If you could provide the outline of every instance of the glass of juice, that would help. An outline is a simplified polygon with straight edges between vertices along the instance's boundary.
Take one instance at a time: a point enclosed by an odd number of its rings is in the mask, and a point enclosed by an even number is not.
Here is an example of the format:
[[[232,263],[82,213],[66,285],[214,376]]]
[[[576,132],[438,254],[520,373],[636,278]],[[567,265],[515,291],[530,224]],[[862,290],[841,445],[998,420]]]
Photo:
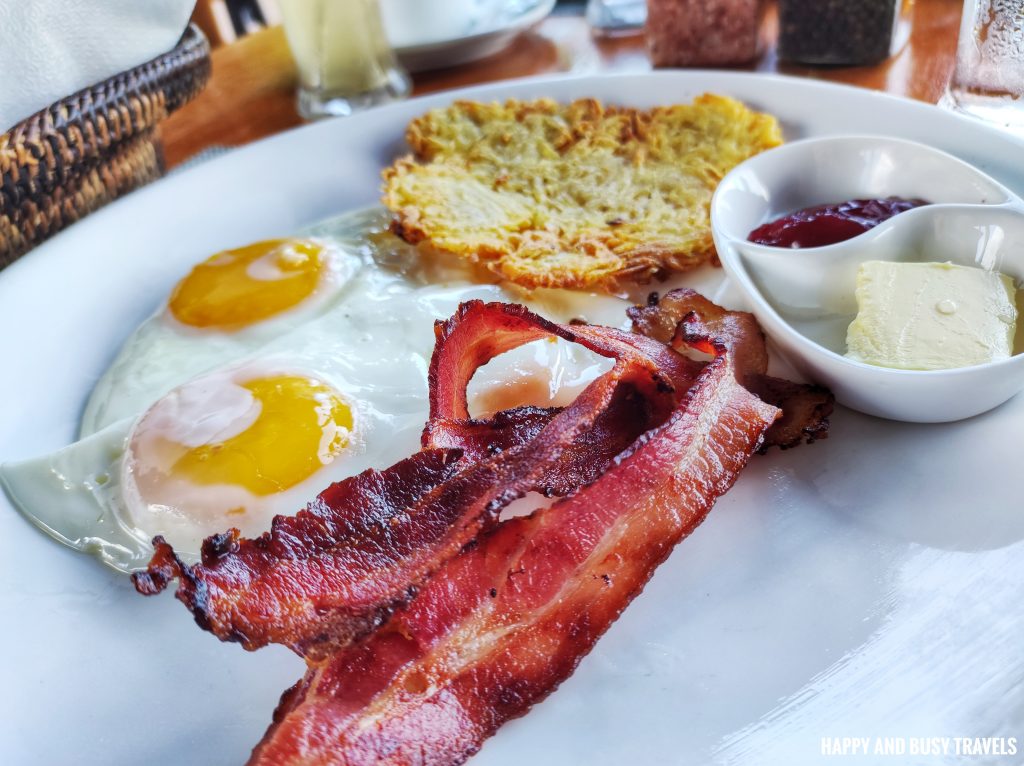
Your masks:
[[[384,31],[378,0],[280,0],[285,33],[299,72],[298,110],[305,119],[349,115],[356,111],[389,101],[406,97],[411,89],[411,81],[399,64]]]

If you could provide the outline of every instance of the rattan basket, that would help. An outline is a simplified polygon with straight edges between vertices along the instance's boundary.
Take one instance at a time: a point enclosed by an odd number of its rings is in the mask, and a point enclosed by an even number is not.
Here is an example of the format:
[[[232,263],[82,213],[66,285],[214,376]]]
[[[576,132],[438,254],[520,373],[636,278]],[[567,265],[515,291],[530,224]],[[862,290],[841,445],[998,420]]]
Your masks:
[[[211,67],[209,42],[193,24],[172,51],[63,99],[29,117],[0,136],[0,269],[56,232],[121,195],[161,176],[164,167],[156,126],[166,116],[194,97],[208,81]]]

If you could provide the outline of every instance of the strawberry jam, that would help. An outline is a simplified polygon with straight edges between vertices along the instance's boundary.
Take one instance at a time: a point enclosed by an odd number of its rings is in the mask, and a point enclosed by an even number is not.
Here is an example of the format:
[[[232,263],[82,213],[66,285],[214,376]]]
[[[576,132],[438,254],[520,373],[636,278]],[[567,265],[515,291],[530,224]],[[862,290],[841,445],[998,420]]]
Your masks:
[[[755,243],[772,246],[794,248],[817,247],[833,244],[855,237],[897,214],[929,203],[924,200],[889,197],[882,199],[853,200],[803,209],[758,227],[749,234],[748,240]]]

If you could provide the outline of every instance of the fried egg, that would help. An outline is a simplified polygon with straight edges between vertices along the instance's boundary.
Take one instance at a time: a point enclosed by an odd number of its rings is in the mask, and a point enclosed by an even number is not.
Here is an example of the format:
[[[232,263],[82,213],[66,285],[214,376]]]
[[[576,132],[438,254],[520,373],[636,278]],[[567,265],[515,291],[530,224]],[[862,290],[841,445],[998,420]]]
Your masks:
[[[263,241],[212,255],[183,277],[162,307],[133,333],[95,388],[82,417],[79,436],[87,436],[124,417],[137,414],[144,407],[182,381],[221,364],[244,357],[273,340],[331,309],[342,298],[351,279],[360,269],[360,259],[328,239],[307,237]]]
[[[276,514],[294,514],[328,485],[373,467],[384,468],[416,451],[427,414],[427,371],[434,341],[433,321],[449,317],[461,302],[472,299],[518,301],[559,322],[576,318],[622,326],[625,302],[615,298],[541,290],[531,293],[498,284],[478,284],[464,266],[426,268],[413,248],[384,233],[384,214],[375,211],[342,217],[309,230],[303,236],[254,244],[209,257],[182,278],[159,309],[134,332],[96,387],[84,410],[80,440],[54,453],[0,466],[0,479],[16,507],[53,537],[124,572],[142,568],[150,558],[152,537],[162,535],[186,558],[196,558],[203,538],[233,527],[250,537],[264,532]],[[470,385],[471,413],[480,416],[518,404],[564,405],[612,363],[562,340],[539,340],[503,355],[481,369]]]

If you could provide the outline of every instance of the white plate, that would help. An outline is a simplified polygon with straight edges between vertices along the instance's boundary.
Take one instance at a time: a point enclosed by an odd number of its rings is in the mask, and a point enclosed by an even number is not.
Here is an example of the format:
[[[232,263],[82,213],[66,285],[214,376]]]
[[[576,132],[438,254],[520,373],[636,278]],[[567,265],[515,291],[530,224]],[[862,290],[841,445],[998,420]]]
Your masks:
[[[826,442],[755,459],[703,526],[679,547],[568,682],[527,716],[504,727],[471,762],[476,766],[602,764],[800,764],[821,762],[821,737],[1024,736],[1024,516],[1020,475],[1024,396],[983,416],[951,425],[903,425],[838,410]],[[120,343],[192,263],[228,245],[285,233],[344,209],[375,202],[380,169],[402,148],[403,127],[412,116],[456,98],[594,97],[644,107],[689,99],[706,90],[730,94],[779,116],[788,138],[841,133],[886,133],[927,143],[968,160],[1019,193],[1024,192],[1024,146],[1007,135],[926,105],[818,82],[738,73],[693,71],[624,76],[524,80],[397,104],[344,120],[320,122],[241,149],[142,189],[81,221],[0,274],[0,460],[31,456],[72,441],[83,400]],[[134,594],[129,582],[88,557],[60,547],[25,521],[0,496],[0,652],[5,668],[0,704],[5,764],[224,764],[241,762],[264,732],[280,693],[302,674],[302,662],[276,646],[251,655],[198,629],[171,595],[145,599]],[[726,284],[711,297],[731,298]]]
[[[389,37],[403,66],[412,73],[469,63],[495,54],[503,50],[522,32],[546,18],[554,8],[556,0],[434,0],[428,3],[423,0],[384,0],[382,7]],[[469,8],[460,13],[460,5]]]

